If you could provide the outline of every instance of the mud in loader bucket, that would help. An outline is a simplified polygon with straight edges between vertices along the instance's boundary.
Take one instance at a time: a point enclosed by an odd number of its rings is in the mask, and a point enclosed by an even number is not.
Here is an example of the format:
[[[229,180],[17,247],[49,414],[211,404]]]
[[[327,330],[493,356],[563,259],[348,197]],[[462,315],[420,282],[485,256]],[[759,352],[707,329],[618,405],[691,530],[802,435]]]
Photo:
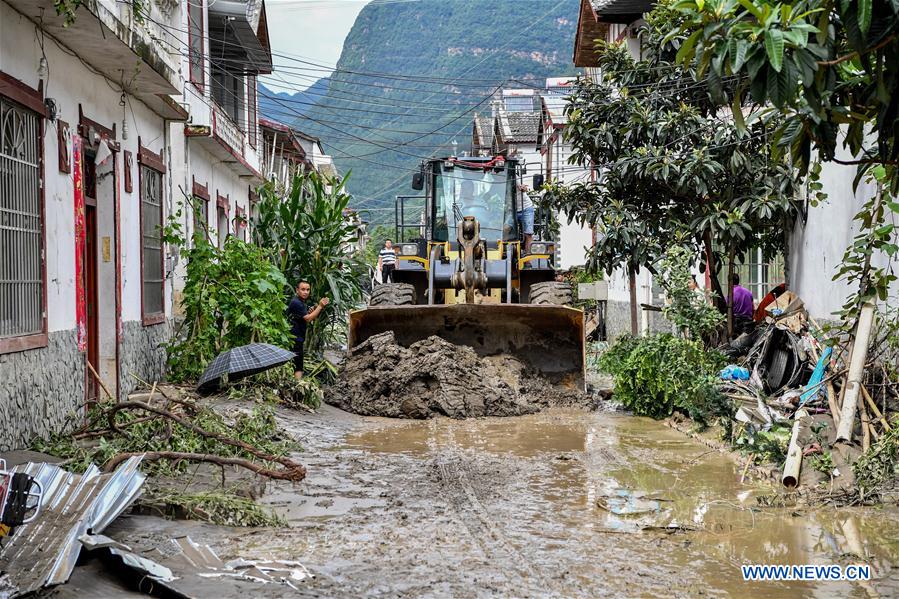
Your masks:
[[[470,346],[481,356],[505,354],[513,355],[552,381],[572,388],[585,389],[584,315],[582,311],[565,306],[498,304],[452,304],[443,305],[377,306],[351,312],[348,343],[351,350],[372,336],[393,330],[397,342],[404,347],[433,335],[438,336],[454,344]]]

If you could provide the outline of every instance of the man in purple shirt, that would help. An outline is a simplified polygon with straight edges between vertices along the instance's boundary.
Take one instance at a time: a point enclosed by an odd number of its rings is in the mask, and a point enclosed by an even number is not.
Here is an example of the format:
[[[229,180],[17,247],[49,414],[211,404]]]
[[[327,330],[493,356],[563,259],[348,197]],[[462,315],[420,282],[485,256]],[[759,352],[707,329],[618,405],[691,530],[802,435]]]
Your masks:
[[[740,285],[740,279],[738,274],[734,273],[732,276],[733,292],[733,305],[734,329],[737,334],[751,331],[754,327],[754,304],[752,292]]]

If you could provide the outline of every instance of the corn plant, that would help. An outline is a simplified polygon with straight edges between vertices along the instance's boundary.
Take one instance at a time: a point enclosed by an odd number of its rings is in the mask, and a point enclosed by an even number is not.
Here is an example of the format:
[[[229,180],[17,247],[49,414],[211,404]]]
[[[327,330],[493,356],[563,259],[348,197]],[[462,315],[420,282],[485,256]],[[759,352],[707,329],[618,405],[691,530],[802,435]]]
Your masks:
[[[306,350],[317,356],[328,342],[338,341],[344,330],[347,310],[358,306],[362,300],[362,282],[366,268],[364,258],[353,248],[357,237],[357,227],[345,216],[350,198],[344,189],[345,180],[337,181],[313,171],[296,176],[286,194],[281,194],[273,184],[267,184],[261,188],[257,214],[253,223],[253,239],[256,244],[269,251],[274,264],[286,276],[287,284],[284,289],[285,299],[289,298],[299,281],[304,280],[310,282],[312,302],[327,295],[332,302],[307,331]]]

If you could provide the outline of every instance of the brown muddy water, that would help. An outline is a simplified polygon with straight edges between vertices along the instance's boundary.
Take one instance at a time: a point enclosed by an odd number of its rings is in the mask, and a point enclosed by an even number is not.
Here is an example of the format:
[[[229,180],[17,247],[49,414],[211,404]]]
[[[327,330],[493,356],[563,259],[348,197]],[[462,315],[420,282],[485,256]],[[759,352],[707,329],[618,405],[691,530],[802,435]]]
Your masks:
[[[733,460],[655,421],[611,413],[559,410],[512,418],[406,421],[358,417],[327,407],[314,416],[282,412],[282,420],[304,442],[308,479],[297,486],[274,484],[263,500],[291,521],[290,529],[232,529],[143,518],[121,519],[114,528],[114,537],[144,548],[166,536],[179,533],[210,544],[224,558],[300,560],[315,576],[298,594],[306,596],[505,596],[846,597],[895,596],[899,590],[899,512],[895,509],[800,509],[758,508],[755,498],[772,490],[757,483],[740,483],[741,467]],[[741,564],[870,564],[874,580],[864,584],[845,582],[787,583],[742,581]],[[253,595],[278,596],[293,593],[290,589],[266,587]],[[239,594],[216,590],[219,598]]]

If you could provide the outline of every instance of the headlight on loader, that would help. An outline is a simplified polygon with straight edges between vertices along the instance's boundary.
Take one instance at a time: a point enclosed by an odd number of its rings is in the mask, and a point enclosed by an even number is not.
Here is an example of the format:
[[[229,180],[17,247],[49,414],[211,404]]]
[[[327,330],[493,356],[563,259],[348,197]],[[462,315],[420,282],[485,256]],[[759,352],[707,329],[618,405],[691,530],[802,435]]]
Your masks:
[[[398,254],[408,256],[415,256],[418,252],[418,246],[415,244],[402,244],[399,249]]]
[[[530,249],[530,254],[549,254],[548,250],[551,246],[545,243],[532,243]]]

